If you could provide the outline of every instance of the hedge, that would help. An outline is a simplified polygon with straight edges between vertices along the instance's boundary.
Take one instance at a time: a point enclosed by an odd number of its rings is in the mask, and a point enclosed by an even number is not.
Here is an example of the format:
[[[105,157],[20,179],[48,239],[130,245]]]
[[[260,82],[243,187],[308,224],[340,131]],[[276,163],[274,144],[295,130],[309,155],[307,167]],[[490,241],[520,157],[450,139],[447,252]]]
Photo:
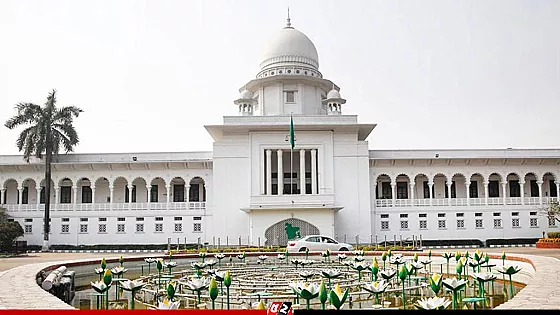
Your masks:
[[[549,238],[560,238],[560,232],[549,232],[547,233],[548,237]]]

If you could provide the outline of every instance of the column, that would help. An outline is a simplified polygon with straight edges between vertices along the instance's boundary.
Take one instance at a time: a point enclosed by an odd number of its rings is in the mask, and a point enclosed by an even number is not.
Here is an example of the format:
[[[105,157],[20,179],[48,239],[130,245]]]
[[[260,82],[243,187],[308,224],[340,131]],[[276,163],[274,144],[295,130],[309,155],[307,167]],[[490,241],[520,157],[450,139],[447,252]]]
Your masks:
[[[112,185],[109,186],[110,192],[110,209],[112,212],[113,208],[114,194],[114,186]]]
[[[306,191],[305,182],[305,151],[306,150],[302,149],[300,151],[300,194],[304,195]]]
[[[186,186],[186,201],[189,202],[190,200],[190,185],[186,185],[185,188]]]
[[[92,194],[92,204],[95,204],[96,188],[96,186],[92,186],[91,188]]]
[[[519,182],[520,188],[521,204],[524,205],[525,205],[524,190],[525,182],[520,180]]]
[[[448,205],[451,205],[451,191],[452,181],[446,183],[447,189],[446,187],[448,194]]]
[[[392,194],[392,207],[395,207],[396,199],[396,189],[397,185],[396,182],[391,182]]]
[[[37,209],[38,210],[40,203],[41,187],[37,188],[36,189],[36,197],[37,195],[36,199]],[[1,205],[1,201],[0,203]]]
[[[543,182],[541,181],[537,181],[537,183],[539,190],[539,204],[542,205],[543,203],[543,199],[542,186]]]
[[[75,206],[77,202],[78,188],[77,186],[73,186],[72,188],[73,192],[73,202]],[[75,210],[75,207],[74,208]]]
[[[415,185],[414,181],[410,183],[409,182],[410,192],[411,206],[414,206],[415,192]]]
[[[373,189],[373,197],[372,195],[373,200],[377,200],[376,195],[377,197],[377,183],[376,181],[372,183]],[[376,205],[376,202],[374,202],[374,205]]]
[[[434,205],[433,204],[433,186],[434,184],[432,180],[429,180],[428,182],[429,190],[430,206]]]
[[[167,209],[169,209],[170,198],[171,186],[172,185],[166,185],[166,197]]]
[[[129,198],[129,204],[132,203],[132,197],[133,185],[127,185]]]
[[[466,195],[467,205],[470,205],[470,181],[468,180],[465,181],[466,191]]]
[[[22,200],[22,196],[24,188],[22,187],[18,187],[18,197],[17,199],[18,209],[21,210]]]
[[[556,181],[555,182],[557,193],[557,200],[560,200],[560,182]]]
[[[147,185],[147,201],[148,207],[147,205],[148,210],[150,209],[151,195],[151,185]]]
[[[55,194],[54,198],[55,200],[55,204],[59,204],[60,198],[59,200],[60,192],[60,187],[56,186],[58,187],[55,187]]]
[[[271,158],[272,150],[267,148],[266,153],[266,195],[271,195],[272,191],[272,177]]]
[[[277,165],[278,163],[277,171],[278,195],[283,195],[283,153],[281,149],[277,150]]]
[[[3,189],[0,189],[0,204],[4,204],[5,202],[5,193],[6,189],[5,188],[1,188]]]
[[[317,150],[312,148],[311,153],[311,178],[312,184],[311,182],[312,189],[311,193],[313,194],[317,194],[318,193],[317,188]]]
[[[488,188],[488,184],[487,182],[483,182],[485,195],[485,205],[488,205],[488,197],[489,193]]]
[[[506,205],[507,204],[506,201],[507,190],[506,189],[507,183],[505,182],[503,183],[502,183],[503,199],[503,205]]]

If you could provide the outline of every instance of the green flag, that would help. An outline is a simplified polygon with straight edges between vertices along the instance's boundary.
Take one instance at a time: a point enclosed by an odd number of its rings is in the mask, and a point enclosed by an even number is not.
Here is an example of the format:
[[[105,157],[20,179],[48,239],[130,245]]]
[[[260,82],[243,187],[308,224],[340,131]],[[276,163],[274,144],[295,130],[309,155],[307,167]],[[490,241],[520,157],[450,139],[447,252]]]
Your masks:
[[[291,114],[290,121],[290,141],[291,149],[294,149],[295,145],[294,127],[293,126],[293,118]]]

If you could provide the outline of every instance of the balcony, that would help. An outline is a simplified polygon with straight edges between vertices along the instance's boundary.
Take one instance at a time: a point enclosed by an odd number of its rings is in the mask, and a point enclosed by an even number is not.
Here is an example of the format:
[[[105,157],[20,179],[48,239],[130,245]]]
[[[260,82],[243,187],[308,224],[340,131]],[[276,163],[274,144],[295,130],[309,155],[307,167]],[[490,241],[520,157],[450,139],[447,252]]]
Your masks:
[[[432,199],[424,198],[422,199],[379,199],[375,200],[375,206],[379,208],[390,207],[427,207],[431,206],[435,207],[442,206],[486,206],[486,198],[448,198]],[[507,197],[505,199],[506,205],[541,205],[541,197],[526,197],[522,199],[521,197]],[[488,206],[497,206],[504,205],[504,198],[499,197],[497,198],[487,198]],[[558,201],[558,197],[542,197],[542,204],[546,205],[553,201]]]
[[[165,211],[169,210],[180,211],[191,211],[206,210],[206,202],[184,202],[158,203],[95,203],[59,204],[51,204],[50,209],[57,212],[82,211],[140,211],[144,210]],[[10,212],[30,212],[39,211],[43,212],[45,208],[45,204],[20,204],[6,204],[1,206],[5,208]]]
[[[336,207],[334,194],[308,194],[304,195],[267,195],[251,196],[250,207],[241,210],[248,212],[254,210],[273,209],[292,209],[296,208],[311,209],[331,209],[338,210],[343,207]]]

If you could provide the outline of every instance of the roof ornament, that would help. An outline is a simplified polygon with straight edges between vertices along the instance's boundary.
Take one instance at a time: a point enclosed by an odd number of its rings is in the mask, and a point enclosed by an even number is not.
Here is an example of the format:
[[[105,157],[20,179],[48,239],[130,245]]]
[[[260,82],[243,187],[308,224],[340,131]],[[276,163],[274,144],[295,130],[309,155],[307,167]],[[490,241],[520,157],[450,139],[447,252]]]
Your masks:
[[[287,19],[286,28],[291,28],[291,24],[290,13],[289,6],[288,8],[287,15]]]

